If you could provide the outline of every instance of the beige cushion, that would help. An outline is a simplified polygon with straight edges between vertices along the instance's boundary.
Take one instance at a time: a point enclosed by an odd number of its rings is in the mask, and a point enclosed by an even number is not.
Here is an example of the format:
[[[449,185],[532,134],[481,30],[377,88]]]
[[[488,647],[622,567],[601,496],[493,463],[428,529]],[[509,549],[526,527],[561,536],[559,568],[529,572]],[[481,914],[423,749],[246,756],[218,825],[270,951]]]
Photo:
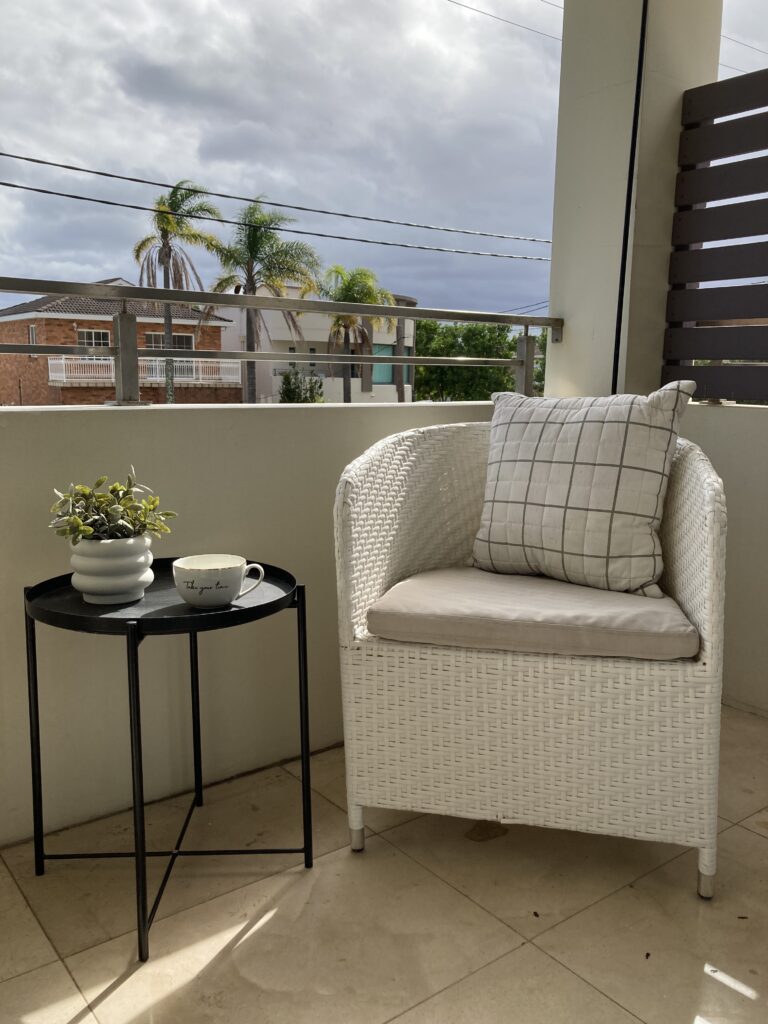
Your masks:
[[[376,636],[392,640],[458,647],[572,655],[642,658],[653,661],[695,657],[699,648],[699,635],[671,597],[652,598],[634,594],[595,589],[541,577],[503,575],[472,568],[458,567],[425,572],[396,584],[368,610],[368,630]]]
[[[694,382],[676,381],[647,396],[626,395],[596,398],[532,398],[512,393],[495,395],[482,522],[474,546],[474,566],[494,572],[545,576],[562,581],[616,591],[646,590],[647,596],[663,596],[655,583],[662,574],[662,553],[658,532],[672,458],[675,450],[679,418],[695,388]]]

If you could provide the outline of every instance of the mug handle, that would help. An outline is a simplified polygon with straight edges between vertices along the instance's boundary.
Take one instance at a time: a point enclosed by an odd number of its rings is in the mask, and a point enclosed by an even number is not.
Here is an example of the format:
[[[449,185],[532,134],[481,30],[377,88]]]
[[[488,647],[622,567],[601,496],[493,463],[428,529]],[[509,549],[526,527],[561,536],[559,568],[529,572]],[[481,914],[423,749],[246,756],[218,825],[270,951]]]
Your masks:
[[[248,586],[243,588],[238,595],[239,598],[245,595],[260,585],[264,578],[265,572],[262,566],[257,563],[248,563],[245,568],[246,577],[252,570],[258,570],[259,578]]]

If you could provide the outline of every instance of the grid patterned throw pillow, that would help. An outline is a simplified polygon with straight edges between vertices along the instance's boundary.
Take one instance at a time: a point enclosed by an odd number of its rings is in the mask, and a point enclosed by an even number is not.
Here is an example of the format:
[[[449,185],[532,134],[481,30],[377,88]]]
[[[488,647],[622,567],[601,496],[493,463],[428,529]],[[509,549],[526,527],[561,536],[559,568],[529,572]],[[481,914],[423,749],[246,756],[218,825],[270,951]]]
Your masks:
[[[662,595],[655,583],[662,574],[662,554],[658,532],[681,413],[695,390],[695,382],[678,380],[645,397],[629,395],[595,398],[541,399],[511,393],[495,394],[488,469],[481,525],[474,544],[473,559],[476,567],[500,573],[541,575],[581,585],[617,591],[641,591],[649,596]]]

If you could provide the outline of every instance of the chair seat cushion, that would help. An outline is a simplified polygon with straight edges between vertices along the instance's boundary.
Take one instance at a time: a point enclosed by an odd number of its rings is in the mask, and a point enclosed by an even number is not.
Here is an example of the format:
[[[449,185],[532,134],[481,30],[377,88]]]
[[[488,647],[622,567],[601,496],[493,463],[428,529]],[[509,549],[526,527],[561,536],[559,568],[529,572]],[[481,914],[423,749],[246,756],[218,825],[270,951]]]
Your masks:
[[[542,577],[499,574],[468,567],[457,567],[424,572],[398,583],[369,608],[367,623],[370,634],[392,640],[444,646],[578,656],[626,657],[661,661],[695,657],[699,648],[699,634],[671,597],[652,598],[636,594],[597,589]]]

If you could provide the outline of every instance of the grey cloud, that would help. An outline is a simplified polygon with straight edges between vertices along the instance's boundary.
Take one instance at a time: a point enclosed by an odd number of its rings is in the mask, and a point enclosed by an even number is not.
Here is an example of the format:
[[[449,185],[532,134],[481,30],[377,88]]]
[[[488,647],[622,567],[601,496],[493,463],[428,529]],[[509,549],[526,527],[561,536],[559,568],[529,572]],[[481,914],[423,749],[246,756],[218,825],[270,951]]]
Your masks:
[[[67,19],[53,0],[29,0],[26,19],[15,17],[6,36],[4,73],[20,83],[33,53],[37,72],[26,90],[17,90],[6,105],[0,139],[2,146],[164,180],[191,177],[213,188],[306,205],[514,233],[550,234],[558,66],[556,45],[458,10],[442,2],[307,0],[290,5],[269,0],[235,9],[213,0],[132,3],[128,8],[88,0],[68,9]],[[331,240],[315,240],[323,261],[372,266],[390,289],[416,295],[423,304],[497,309],[546,297],[547,265],[382,248]],[[149,227],[143,214],[77,206],[45,197],[28,197],[19,207],[0,207],[0,226],[20,273],[34,273],[41,262],[94,269],[102,252],[105,272],[136,278],[129,247]],[[297,228],[457,247],[547,253],[546,247],[297,214]],[[157,191],[16,167],[13,176],[75,191],[150,203]],[[549,14],[526,2],[525,13],[529,22],[551,28]],[[212,279],[216,267],[205,254],[195,256],[205,280]],[[227,217],[237,213],[238,203],[221,203]]]

